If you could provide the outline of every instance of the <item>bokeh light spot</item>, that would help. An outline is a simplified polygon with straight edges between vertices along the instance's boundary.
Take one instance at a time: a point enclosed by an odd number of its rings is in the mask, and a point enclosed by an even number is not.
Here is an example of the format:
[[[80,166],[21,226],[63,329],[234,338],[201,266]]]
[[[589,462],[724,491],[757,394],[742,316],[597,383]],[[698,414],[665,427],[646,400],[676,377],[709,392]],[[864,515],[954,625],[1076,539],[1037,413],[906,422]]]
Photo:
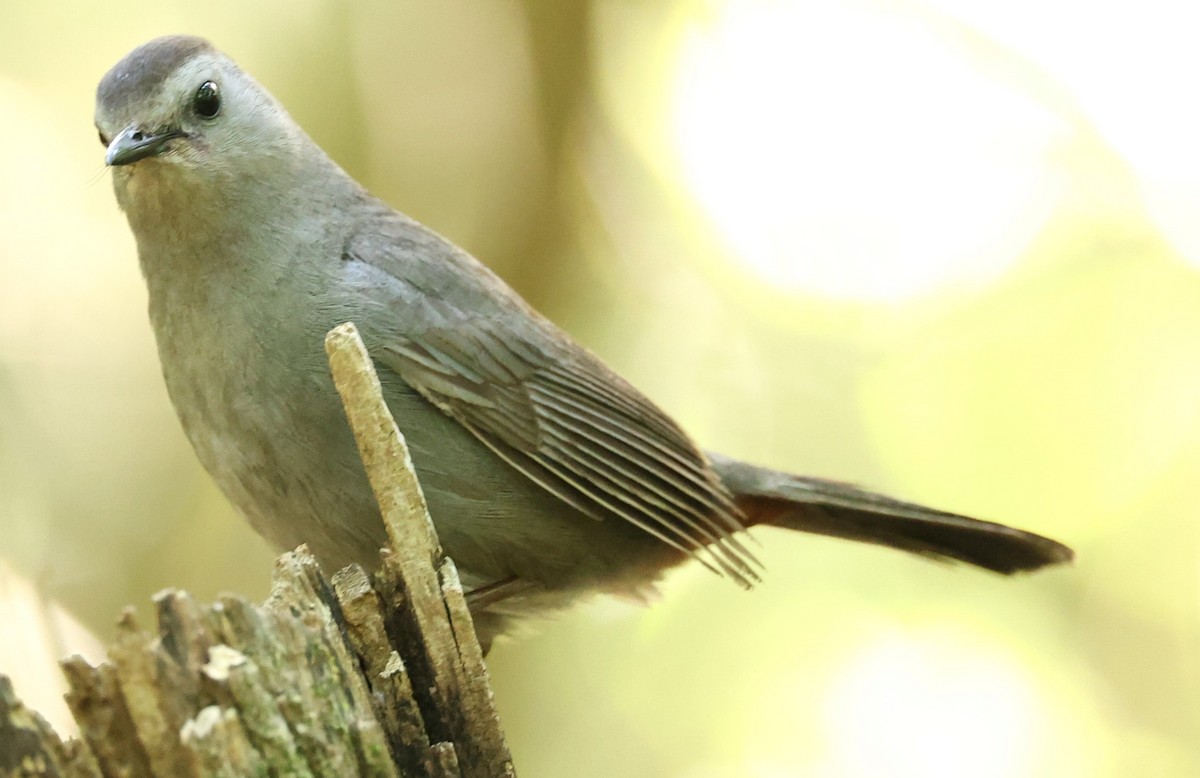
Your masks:
[[[897,300],[955,281],[976,282],[994,277],[1021,253],[1057,201],[1060,183],[1047,158],[1067,125],[1020,87],[977,70],[959,42],[916,18],[845,4],[760,1],[724,3],[715,14],[695,16],[683,29],[676,70],[672,121],[683,179],[740,260],[764,280],[786,288],[843,298]]]
[[[825,721],[829,746],[829,774],[845,776],[972,776],[976,778],[1029,775],[1038,739],[1039,720],[1043,717],[1033,683],[1019,665],[964,641],[931,635],[914,637],[894,634],[882,636],[850,656],[833,680],[826,697]]]

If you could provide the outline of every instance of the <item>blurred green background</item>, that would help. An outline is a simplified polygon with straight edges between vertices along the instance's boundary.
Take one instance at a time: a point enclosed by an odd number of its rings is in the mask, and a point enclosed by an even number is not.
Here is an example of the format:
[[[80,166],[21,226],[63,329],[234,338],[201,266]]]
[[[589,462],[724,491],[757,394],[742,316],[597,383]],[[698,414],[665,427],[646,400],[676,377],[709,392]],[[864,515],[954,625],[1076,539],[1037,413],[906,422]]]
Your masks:
[[[264,596],[273,555],[235,516],[193,459],[161,386],[132,240],[114,202],[91,120],[94,84],[126,51],[158,34],[185,32],[208,36],[272,90],[329,153],[377,194],[466,247],[674,415],[706,446],[781,468],[849,480],[949,509],[1004,520],[1067,541],[1080,553],[1076,566],[1014,581],[830,540],[761,531],[767,581],[749,595],[697,569],[673,575],[653,609],[600,600],[497,646],[488,661],[518,769],[526,776],[1187,776],[1200,774],[1200,631],[1195,514],[1200,474],[1200,165],[1193,8],[1190,3],[938,0],[889,2],[550,0],[447,2],[86,3],[5,3],[0,24],[0,565],[0,667],[35,706],[49,706],[56,691],[35,684],[34,657],[86,647],[72,620],[105,639],[120,608],[167,586]],[[21,620],[23,598],[58,609],[47,627]]]

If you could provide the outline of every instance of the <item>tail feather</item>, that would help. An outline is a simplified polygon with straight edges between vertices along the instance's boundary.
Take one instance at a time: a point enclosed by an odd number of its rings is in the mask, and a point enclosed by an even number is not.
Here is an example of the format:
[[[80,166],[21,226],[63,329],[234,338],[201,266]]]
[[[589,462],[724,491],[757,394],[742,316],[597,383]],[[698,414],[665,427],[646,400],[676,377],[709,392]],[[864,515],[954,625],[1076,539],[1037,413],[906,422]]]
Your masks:
[[[957,560],[1004,574],[1035,570],[1042,567],[1072,561],[1073,553],[1069,547],[1040,535],[1002,525],[904,502],[834,481],[790,475],[710,454],[713,465],[751,525],[764,524],[895,548],[936,558]]]

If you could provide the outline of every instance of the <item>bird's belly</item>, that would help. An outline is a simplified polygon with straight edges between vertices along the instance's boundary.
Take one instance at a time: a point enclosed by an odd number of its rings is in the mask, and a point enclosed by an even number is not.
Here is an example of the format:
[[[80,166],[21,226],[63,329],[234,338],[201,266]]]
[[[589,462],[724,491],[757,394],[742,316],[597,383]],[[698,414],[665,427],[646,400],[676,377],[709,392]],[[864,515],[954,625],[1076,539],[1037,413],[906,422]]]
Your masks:
[[[323,388],[319,379],[306,382],[271,380],[261,374],[261,366],[246,368],[227,356],[222,375],[211,374],[197,375],[185,365],[163,366],[167,385],[184,430],[198,458],[224,493],[258,533],[282,551],[306,543],[324,564],[334,569],[352,561],[372,567],[385,538],[378,513],[331,384]]]

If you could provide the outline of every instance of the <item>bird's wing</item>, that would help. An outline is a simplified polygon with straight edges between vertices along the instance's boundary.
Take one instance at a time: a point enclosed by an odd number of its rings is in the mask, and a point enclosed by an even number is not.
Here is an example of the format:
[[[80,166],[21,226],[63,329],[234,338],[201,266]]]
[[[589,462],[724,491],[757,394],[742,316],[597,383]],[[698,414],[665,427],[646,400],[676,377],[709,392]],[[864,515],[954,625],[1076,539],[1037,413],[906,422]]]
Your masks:
[[[669,417],[591,354],[566,337],[474,259],[414,223],[404,221],[404,236],[390,234],[397,226],[363,232],[348,244],[342,259],[367,265],[361,272],[386,274],[391,298],[379,302],[405,308],[404,325],[376,333],[372,355],[522,474],[576,509],[595,518],[620,517],[747,587],[757,579],[755,558],[733,535],[744,527],[740,513],[703,454]],[[367,280],[362,286],[378,290],[379,284]]]

